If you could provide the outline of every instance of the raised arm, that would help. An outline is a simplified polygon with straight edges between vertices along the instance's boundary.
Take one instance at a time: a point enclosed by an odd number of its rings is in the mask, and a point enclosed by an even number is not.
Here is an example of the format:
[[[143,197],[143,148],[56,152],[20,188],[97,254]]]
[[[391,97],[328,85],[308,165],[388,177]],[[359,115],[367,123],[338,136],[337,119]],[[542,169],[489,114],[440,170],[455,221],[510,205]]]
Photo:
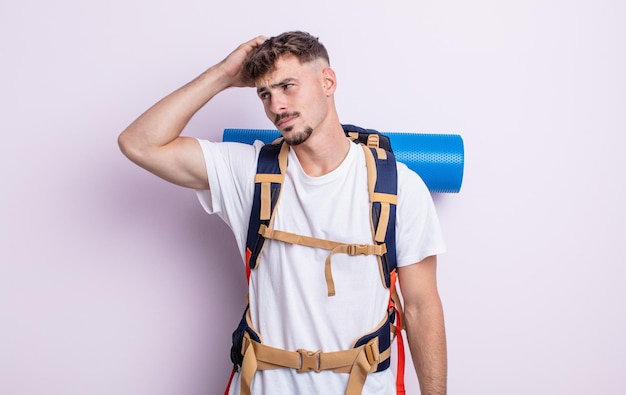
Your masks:
[[[404,302],[405,323],[407,336],[412,357],[418,378],[422,395],[445,395],[447,390],[447,358],[446,341],[443,311],[436,283],[436,256],[429,256],[419,263],[399,268],[398,273],[400,288]]]
[[[241,45],[221,62],[210,68],[190,82],[159,101],[128,126],[117,139],[121,150],[130,160],[145,169],[166,180],[179,185],[196,189],[208,189],[209,185],[202,151],[196,139],[182,136],[180,134],[194,114],[218,93],[230,87],[254,87],[253,81],[246,80],[242,72],[242,66],[247,56],[266,40],[262,35]]]

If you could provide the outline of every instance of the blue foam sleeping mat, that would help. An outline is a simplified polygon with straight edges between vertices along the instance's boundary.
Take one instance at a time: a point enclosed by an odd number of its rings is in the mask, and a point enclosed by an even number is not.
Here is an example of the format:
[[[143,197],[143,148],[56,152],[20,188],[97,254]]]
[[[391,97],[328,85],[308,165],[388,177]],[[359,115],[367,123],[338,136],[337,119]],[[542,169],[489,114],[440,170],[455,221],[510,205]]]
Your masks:
[[[457,134],[438,134],[395,132],[380,132],[389,137],[393,152],[397,160],[405,164],[422,178],[430,191],[437,193],[459,193],[462,184],[464,167],[464,145],[461,136]],[[241,129],[229,128],[224,130],[223,141],[228,142],[236,142],[252,144],[256,139],[268,144],[281,136],[277,130],[267,129]]]

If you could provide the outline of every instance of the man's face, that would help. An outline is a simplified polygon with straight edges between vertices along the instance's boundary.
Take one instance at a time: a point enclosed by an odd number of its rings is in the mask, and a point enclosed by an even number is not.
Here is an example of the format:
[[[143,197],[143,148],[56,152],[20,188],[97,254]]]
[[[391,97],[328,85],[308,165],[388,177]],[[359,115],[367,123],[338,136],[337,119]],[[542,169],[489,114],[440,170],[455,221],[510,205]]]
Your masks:
[[[323,82],[322,71],[327,66],[322,59],[302,64],[295,56],[283,56],[276,61],[274,70],[256,80],[257,92],[263,103],[266,114],[283,136],[286,142],[291,145],[297,145],[306,141],[318,125],[322,122],[328,111],[327,97],[323,89]]]

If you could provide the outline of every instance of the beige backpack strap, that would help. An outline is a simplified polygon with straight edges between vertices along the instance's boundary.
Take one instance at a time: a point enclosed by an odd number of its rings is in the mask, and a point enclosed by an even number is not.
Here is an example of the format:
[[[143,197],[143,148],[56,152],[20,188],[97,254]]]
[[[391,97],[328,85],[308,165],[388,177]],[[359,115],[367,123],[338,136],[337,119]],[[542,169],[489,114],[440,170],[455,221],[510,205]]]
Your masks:
[[[375,202],[380,202],[381,207],[380,212],[380,216],[377,228],[374,230],[373,220],[371,220],[373,235],[375,241],[381,245],[385,245],[384,243],[390,216],[390,204],[397,205],[397,195],[375,192],[375,187],[377,179],[377,170],[374,156],[370,148],[364,145],[361,145],[363,149],[367,168],[368,184],[368,191],[371,205]],[[386,287],[386,283],[382,266],[382,262],[379,257],[379,269],[384,286]],[[386,152],[378,147],[377,153],[382,160],[379,151]],[[384,158],[387,158],[386,153]]]
[[[269,370],[283,368],[295,369],[298,373],[317,372],[328,370],[339,373],[349,373],[346,395],[361,395],[364,384],[368,374],[376,371],[379,364],[385,361],[391,357],[391,346],[381,352],[377,336],[361,346],[346,350],[328,352],[299,349],[295,351],[289,351],[269,346],[251,339],[248,333],[245,333],[242,348],[244,357],[241,370],[241,376],[240,395],[251,395],[252,381],[257,370]],[[383,319],[379,326],[385,323],[387,319]]]
[[[283,144],[279,153],[278,160],[279,162],[280,174],[255,174],[255,183],[261,183],[261,201],[260,220],[269,220],[272,214],[271,209],[271,183],[277,183],[282,184],[284,180],[289,150],[289,144]]]
[[[325,277],[327,284],[328,292],[328,296],[334,296],[336,292],[332,275],[331,264],[331,256],[336,253],[343,253],[351,256],[362,255],[371,255],[382,256],[386,251],[386,246],[383,244],[379,245],[367,244],[351,244],[305,236],[292,233],[269,228],[262,224],[258,233],[265,238],[288,243],[329,250],[330,252],[325,262]]]

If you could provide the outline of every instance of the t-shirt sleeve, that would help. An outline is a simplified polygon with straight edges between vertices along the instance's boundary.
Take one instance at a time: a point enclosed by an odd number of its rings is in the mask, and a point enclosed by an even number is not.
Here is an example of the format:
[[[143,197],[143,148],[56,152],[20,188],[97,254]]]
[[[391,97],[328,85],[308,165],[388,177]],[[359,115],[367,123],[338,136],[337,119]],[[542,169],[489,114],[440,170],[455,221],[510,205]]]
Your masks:
[[[430,192],[421,177],[402,163],[398,163],[398,202],[396,218],[396,240],[397,260],[398,268],[419,262],[429,256],[445,253],[446,249],[439,221]]]
[[[253,145],[231,142],[215,142],[199,139],[205,161],[210,188],[209,190],[195,190],[200,203],[206,212],[210,214],[216,214],[230,227],[234,234],[238,245],[242,252],[245,245],[245,239],[252,203],[254,188],[254,179],[258,154],[263,143],[259,141]]]

